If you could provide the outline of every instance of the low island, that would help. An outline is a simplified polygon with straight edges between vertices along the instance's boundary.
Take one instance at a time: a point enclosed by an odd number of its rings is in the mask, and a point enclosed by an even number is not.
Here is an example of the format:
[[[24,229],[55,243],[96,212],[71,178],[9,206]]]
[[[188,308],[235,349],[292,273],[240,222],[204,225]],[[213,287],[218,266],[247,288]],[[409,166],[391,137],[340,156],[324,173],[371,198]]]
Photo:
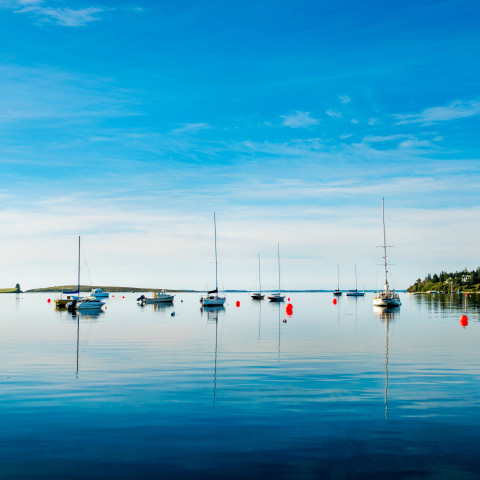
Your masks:
[[[14,288],[0,288],[0,293],[23,293],[20,287],[20,283],[19,285],[18,282]]]

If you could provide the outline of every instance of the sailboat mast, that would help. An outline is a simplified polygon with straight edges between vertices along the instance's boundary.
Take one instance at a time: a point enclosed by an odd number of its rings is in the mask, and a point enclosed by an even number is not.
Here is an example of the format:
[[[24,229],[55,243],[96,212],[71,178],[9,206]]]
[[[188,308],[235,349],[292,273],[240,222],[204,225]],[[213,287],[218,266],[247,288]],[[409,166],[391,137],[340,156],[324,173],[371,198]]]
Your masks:
[[[216,277],[216,292],[218,295],[218,271],[217,252],[217,246],[216,227],[216,220],[215,211],[214,214],[214,224],[215,244],[215,269]]]
[[[260,294],[262,290],[261,287],[261,281],[260,264],[260,257],[258,252],[258,256],[259,270],[259,292]]]
[[[354,264],[355,270],[355,272],[356,286],[355,291],[359,290],[358,289],[357,284],[357,273],[356,264]]]
[[[80,241],[81,237],[79,235],[78,240],[78,273],[77,284],[78,288],[77,289],[78,293],[78,297],[80,297]]]
[[[278,291],[280,295],[280,264],[279,247],[279,243],[277,246],[278,265],[278,282],[279,286]]]
[[[388,292],[389,286],[387,278],[387,257],[386,236],[385,226],[384,205],[384,197],[382,197],[382,218],[383,228],[384,248],[384,264],[385,282],[384,286],[386,292],[387,290]]]
[[[339,292],[339,266],[337,263],[337,289]]]

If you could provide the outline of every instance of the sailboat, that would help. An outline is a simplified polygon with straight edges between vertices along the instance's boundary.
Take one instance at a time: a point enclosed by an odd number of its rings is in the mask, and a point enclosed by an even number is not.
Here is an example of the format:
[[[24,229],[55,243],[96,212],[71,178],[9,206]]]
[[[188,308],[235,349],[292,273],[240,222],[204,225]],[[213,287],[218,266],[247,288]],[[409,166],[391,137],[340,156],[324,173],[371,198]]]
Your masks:
[[[387,254],[386,235],[385,226],[384,203],[384,199],[382,196],[382,212],[383,234],[383,238],[384,242],[383,247],[384,253],[383,257],[384,261],[384,273],[385,277],[384,284],[384,290],[376,293],[372,303],[376,306],[385,307],[397,307],[401,305],[401,301],[398,293],[394,290],[390,290],[388,281],[387,276],[388,271],[387,268]]]
[[[101,301],[97,298],[93,296],[88,296],[81,299],[78,295],[74,300],[70,301],[66,306],[69,311],[75,311],[77,310],[81,311],[88,310],[99,310],[105,303]],[[77,290],[79,295],[80,289],[80,235],[78,238],[79,242],[78,245],[79,249],[78,264],[78,286]]]
[[[334,296],[341,296],[342,294],[342,293],[339,288],[339,281],[340,277],[339,270],[339,266],[337,263],[337,288],[333,293]]]
[[[354,265],[355,269],[355,276],[356,286],[355,290],[350,290],[345,294],[348,296],[364,296],[366,292],[362,291],[358,291],[357,284],[357,272],[356,265]]]
[[[78,299],[80,294],[80,242],[81,240],[79,235],[78,240],[78,277],[77,290],[71,291],[62,291],[60,299],[55,299],[55,304],[57,309],[61,309],[66,308],[68,304],[72,303],[72,301]],[[63,295],[66,295],[66,298],[63,298]]]
[[[262,300],[264,299],[264,295],[262,293],[261,284],[260,265],[260,257],[258,253],[258,265],[259,285],[259,292],[253,293],[251,296],[252,299],[257,300]]]
[[[224,305],[226,298],[218,296],[218,258],[217,253],[216,220],[215,211],[214,213],[214,218],[215,252],[215,277],[216,281],[215,286],[215,290],[208,291],[206,296],[200,298],[200,300],[203,306],[207,307],[210,306],[220,306]]]
[[[280,282],[280,262],[279,247],[279,243],[278,245],[277,251],[278,263],[278,293],[271,294],[268,298],[271,302],[283,302],[285,297],[283,294],[283,296],[281,295]]]

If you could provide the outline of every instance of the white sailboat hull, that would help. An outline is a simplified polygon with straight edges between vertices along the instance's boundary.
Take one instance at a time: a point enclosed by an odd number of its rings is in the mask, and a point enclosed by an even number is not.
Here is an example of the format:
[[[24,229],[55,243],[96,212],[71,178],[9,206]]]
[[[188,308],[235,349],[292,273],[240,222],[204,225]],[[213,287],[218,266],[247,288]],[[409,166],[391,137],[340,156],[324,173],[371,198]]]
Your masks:
[[[88,310],[99,310],[105,303],[100,301],[98,302],[89,302],[85,303],[81,302],[77,304],[76,309],[81,311]]]
[[[401,305],[401,303],[400,298],[396,297],[386,297],[378,296],[373,299],[373,304],[374,306],[385,307],[396,307]]]

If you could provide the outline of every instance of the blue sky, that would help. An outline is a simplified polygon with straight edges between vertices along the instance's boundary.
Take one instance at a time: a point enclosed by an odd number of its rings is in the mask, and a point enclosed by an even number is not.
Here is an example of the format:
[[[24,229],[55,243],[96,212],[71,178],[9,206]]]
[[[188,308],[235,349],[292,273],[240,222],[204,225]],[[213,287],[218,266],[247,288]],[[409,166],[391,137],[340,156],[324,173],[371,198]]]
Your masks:
[[[0,284],[22,283],[25,289],[73,281],[76,235],[82,235],[92,283],[197,288],[213,284],[213,210],[217,212],[223,288],[255,288],[257,252],[262,256],[265,288],[276,286],[276,243],[281,243],[284,288],[334,288],[337,262],[341,265],[343,288],[350,288],[356,263],[361,287],[381,286],[378,245],[381,241],[381,197],[386,198],[389,243],[394,243],[392,281],[400,289],[430,272],[476,267],[480,218],[478,135],[480,123],[478,3],[473,1],[337,2],[296,1],[188,2],[70,2],[42,0],[0,0],[0,166],[3,180],[0,188],[3,256],[0,260]]]

